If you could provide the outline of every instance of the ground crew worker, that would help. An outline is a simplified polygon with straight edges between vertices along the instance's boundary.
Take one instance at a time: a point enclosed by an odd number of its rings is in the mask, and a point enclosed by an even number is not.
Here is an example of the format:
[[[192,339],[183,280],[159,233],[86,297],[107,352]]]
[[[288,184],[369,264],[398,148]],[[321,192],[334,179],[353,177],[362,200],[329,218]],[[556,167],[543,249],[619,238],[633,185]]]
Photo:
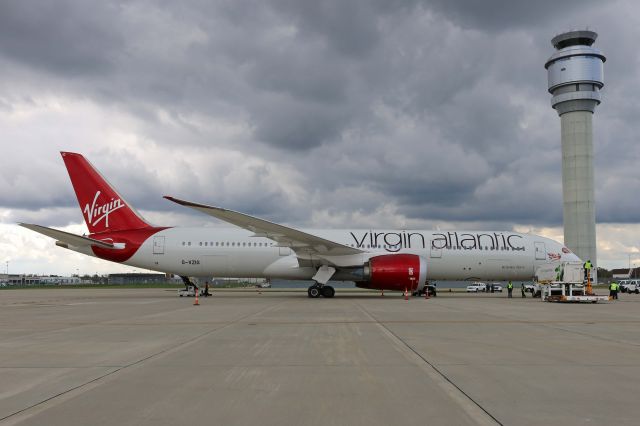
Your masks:
[[[508,294],[508,298],[512,298],[513,285],[512,281],[509,281],[507,285]]]
[[[437,287],[436,289],[437,283],[433,283],[433,286],[432,291],[433,297],[437,297]]]
[[[564,268],[563,264],[559,264],[555,269],[556,275],[556,281],[560,282],[563,281],[564,269]]]
[[[590,275],[590,272],[593,266],[590,260],[587,260],[584,264],[583,266],[585,271],[585,278],[583,279],[587,280]]]
[[[204,296],[207,297],[212,295],[209,291],[209,285],[208,280],[205,284],[205,289]]]
[[[609,288],[610,290],[610,298],[613,299],[618,299],[618,297],[617,295],[619,286],[617,282],[616,281],[612,281],[610,284]]]
[[[522,298],[526,298],[525,289],[524,283],[521,283],[521,296]]]

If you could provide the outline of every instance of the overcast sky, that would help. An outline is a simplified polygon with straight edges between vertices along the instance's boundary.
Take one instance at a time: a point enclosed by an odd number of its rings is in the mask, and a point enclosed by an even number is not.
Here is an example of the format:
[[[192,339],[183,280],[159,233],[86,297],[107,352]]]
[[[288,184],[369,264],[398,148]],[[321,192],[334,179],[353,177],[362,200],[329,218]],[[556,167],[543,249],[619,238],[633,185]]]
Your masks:
[[[215,220],[162,199],[166,195],[222,206],[297,227],[508,229],[542,234],[562,241],[562,191],[559,117],[550,106],[544,62],[554,51],[549,39],[565,30],[589,28],[600,33],[595,45],[606,55],[603,101],[594,115],[594,133],[599,265],[624,268],[630,260],[640,266],[640,209],[638,161],[640,157],[640,5],[633,1],[390,1],[298,1],[294,0],[162,1],[0,1],[0,260],[10,273],[98,273],[132,270],[55,247],[52,240],[16,226],[15,222],[30,222],[83,233],[82,216],[58,151],[82,152],[146,218],[158,225],[218,225]]]

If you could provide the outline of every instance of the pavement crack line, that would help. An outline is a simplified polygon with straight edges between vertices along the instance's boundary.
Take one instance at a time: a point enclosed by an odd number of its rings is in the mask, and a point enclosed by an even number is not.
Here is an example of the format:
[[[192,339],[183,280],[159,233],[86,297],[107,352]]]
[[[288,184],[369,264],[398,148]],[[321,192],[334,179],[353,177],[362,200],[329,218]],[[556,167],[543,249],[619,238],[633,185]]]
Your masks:
[[[413,360],[435,383],[445,391],[447,395],[459,405],[469,417],[481,425],[498,425],[503,426],[503,424],[485,408],[462,389],[450,378],[403,339],[376,318],[361,305],[356,302],[356,306],[380,328],[383,332],[408,358]]]
[[[6,425],[14,424],[37,413],[27,413],[32,410],[40,408],[45,409],[44,404],[61,397],[71,397],[75,395],[75,391],[91,389],[93,386],[97,386],[100,381],[122,371],[142,364],[147,361],[184,348],[205,338],[212,334],[241,322],[253,316],[261,314],[273,309],[286,302],[281,302],[248,314],[234,320],[226,323],[220,327],[199,334],[195,336],[125,365],[119,367],[106,373],[85,382],[60,392],[0,418],[0,422],[7,420],[11,422]]]
[[[640,345],[639,343],[632,342],[624,340],[610,338],[602,336],[591,334],[583,331],[567,329],[560,326],[555,326],[548,324],[544,324],[541,326],[555,330],[561,331],[567,333],[584,337],[588,337],[596,340],[600,340],[609,343],[616,343],[622,345],[626,345],[634,347],[639,347]]]
[[[496,318],[495,322],[503,324],[506,323],[515,323],[537,327],[542,327],[571,334],[578,335],[610,343],[614,343],[636,347],[640,346],[640,343],[625,340],[615,339],[603,336],[588,333],[583,331],[568,329],[561,326],[561,324],[574,325],[582,325],[584,324],[591,325],[591,323],[583,320],[563,321],[517,320],[511,317],[502,315],[484,313],[488,316]],[[636,324],[638,320],[617,320],[599,321],[595,320],[593,324]],[[492,321],[472,321],[477,324],[484,323],[489,323]],[[467,309],[458,309],[458,311],[467,312],[475,312]]]

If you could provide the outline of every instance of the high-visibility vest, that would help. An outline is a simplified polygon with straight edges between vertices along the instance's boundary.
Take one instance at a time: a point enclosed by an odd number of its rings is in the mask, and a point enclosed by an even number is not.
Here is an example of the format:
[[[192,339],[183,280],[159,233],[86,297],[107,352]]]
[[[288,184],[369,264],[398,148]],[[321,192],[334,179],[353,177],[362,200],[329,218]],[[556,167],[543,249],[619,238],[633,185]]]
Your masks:
[[[513,286],[512,282],[509,282],[507,286],[508,289],[512,289],[513,287]]]
[[[584,268],[589,270],[593,267],[591,262],[589,261],[588,261],[584,264]]]
[[[610,290],[617,291],[618,289],[618,284],[616,282],[612,282],[610,285]]]

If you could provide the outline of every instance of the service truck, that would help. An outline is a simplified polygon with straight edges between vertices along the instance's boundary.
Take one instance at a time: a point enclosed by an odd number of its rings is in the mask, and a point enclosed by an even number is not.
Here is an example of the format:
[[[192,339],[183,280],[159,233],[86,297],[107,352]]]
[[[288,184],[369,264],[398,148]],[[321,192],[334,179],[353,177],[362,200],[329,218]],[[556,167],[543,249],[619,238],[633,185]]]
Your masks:
[[[578,262],[559,262],[554,264],[542,266],[536,272],[537,279],[534,295],[539,294],[543,301],[554,302],[586,302],[595,303],[602,301],[609,300],[608,296],[601,296],[587,293],[584,282],[584,269],[582,264]]]

